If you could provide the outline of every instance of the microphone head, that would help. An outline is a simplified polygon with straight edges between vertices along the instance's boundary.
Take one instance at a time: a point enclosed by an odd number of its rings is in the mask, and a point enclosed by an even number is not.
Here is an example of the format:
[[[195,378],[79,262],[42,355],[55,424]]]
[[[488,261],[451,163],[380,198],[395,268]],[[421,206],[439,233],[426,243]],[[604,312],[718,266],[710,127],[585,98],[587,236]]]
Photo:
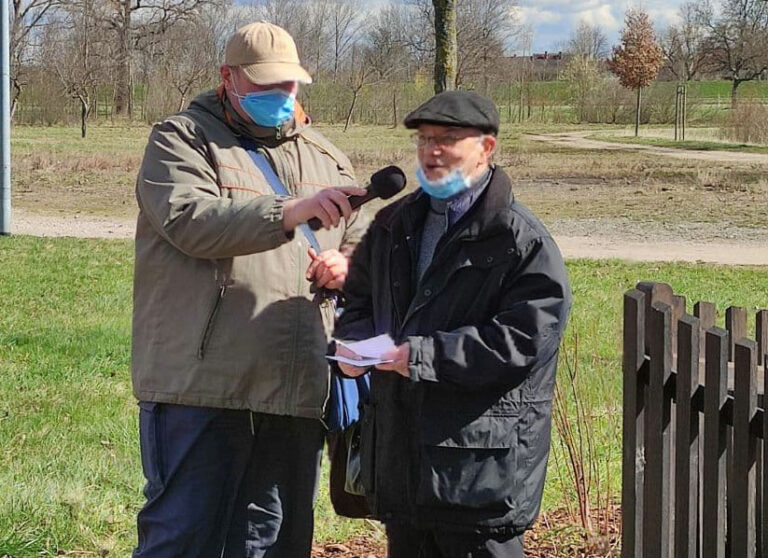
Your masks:
[[[394,196],[404,189],[406,182],[406,178],[405,173],[398,167],[393,165],[384,168],[376,172],[371,176],[370,183],[368,190],[377,197],[385,200]]]

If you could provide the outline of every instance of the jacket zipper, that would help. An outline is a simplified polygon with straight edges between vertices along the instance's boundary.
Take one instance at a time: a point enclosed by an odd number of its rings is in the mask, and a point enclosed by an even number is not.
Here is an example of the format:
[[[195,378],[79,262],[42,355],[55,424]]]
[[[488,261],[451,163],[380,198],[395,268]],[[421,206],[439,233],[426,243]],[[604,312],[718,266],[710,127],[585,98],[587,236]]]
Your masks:
[[[197,356],[200,361],[204,359],[206,347],[214,328],[214,322],[226,292],[226,285],[221,285],[217,294],[216,299],[207,319],[206,326],[203,333],[198,350]]]

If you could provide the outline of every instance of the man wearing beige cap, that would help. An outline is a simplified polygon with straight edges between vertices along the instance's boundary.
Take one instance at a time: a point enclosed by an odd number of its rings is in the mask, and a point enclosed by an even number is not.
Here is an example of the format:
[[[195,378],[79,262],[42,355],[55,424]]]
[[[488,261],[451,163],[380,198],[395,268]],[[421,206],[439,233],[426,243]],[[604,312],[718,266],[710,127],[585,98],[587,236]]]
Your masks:
[[[295,98],[299,84],[312,81],[300,64],[293,39],[281,28],[261,21],[236,30],[227,45],[220,88],[198,96],[186,110],[153,127],[136,185],[139,213],[136,236],[132,367],[133,391],[140,404],[139,427],[146,502],[138,517],[138,544],[133,557],[298,557],[310,555],[314,499],[325,430],[322,419],[329,389],[329,374],[325,358],[327,337],[334,320],[334,304],[320,293],[341,287],[346,277],[348,255],[362,232],[346,196],[360,195],[349,160],[312,127]],[[316,217],[324,226],[313,234],[305,225]]]

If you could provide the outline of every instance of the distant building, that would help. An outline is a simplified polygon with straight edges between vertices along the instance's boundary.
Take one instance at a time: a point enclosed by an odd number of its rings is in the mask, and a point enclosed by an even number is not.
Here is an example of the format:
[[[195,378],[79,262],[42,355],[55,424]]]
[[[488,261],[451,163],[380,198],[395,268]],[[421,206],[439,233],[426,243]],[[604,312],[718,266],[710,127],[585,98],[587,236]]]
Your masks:
[[[534,80],[539,81],[553,81],[558,79],[562,71],[566,66],[571,58],[571,55],[561,51],[557,52],[546,52],[522,56],[516,54],[506,57],[505,61],[511,74],[518,75],[522,72],[532,71]]]

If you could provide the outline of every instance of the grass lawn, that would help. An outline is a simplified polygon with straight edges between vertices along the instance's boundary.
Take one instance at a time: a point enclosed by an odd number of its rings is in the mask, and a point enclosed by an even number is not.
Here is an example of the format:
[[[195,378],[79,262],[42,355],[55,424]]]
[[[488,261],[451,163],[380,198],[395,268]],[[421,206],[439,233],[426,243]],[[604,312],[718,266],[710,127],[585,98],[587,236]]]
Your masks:
[[[19,237],[0,237],[0,299],[4,301],[0,322],[0,534],[0,556],[106,555],[127,556],[135,540],[134,517],[142,502],[142,480],[137,437],[137,409],[130,390],[129,362],[132,250],[131,242]],[[751,309],[768,307],[768,269],[664,264],[630,264],[617,261],[597,262],[579,260],[568,262],[576,301],[564,348],[570,359],[578,354],[578,389],[594,422],[592,436],[602,481],[618,499],[620,479],[620,342],[622,294],[641,280],[667,281],[690,301],[704,299],[716,302],[722,316],[725,307],[735,303]],[[327,496],[324,477],[317,512],[317,540],[346,540],[352,533],[378,536],[373,525],[334,518]],[[552,459],[543,509],[560,508],[573,494],[564,469],[564,460],[558,441],[554,441],[556,459]]]

